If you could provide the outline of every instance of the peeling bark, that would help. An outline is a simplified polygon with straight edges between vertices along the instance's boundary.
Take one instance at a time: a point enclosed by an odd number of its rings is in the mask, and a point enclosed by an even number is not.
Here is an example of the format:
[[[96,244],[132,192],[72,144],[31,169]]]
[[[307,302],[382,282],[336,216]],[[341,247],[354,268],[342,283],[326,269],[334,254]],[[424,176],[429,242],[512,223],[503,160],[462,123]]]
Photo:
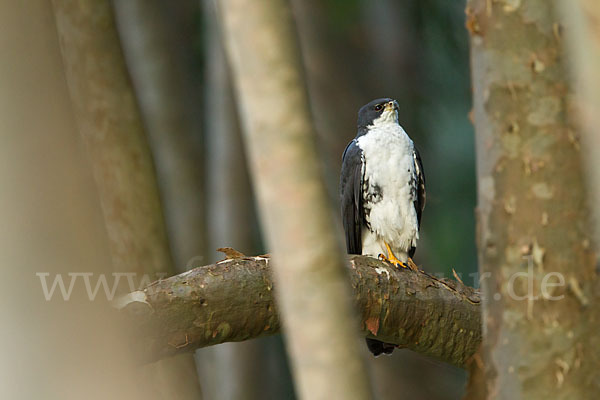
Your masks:
[[[279,332],[280,323],[273,296],[274,286],[269,258],[248,257],[240,259],[228,259],[215,264],[197,268],[188,272],[151,284],[142,291],[132,293],[121,299],[118,306],[132,322],[137,332],[134,347],[142,359],[149,361],[207,346],[233,341],[241,341]],[[384,262],[364,256],[352,256],[349,271],[353,292],[353,298],[359,312],[363,334],[463,367],[477,348],[481,340],[479,295],[475,290],[456,281],[442,280],[423,273],[397,269]]]
[[[543,0],[511,1],[470,0],[467,9],[467,27],[471,34],[474,99],[474,122],[477,134],[478,212],[479,255],[484,303],[483,377],[488,399],[576,399],[598,398],[598,346],[594,344],[600,321],[597,317],[598,296],[595,254],[590,245],[591,235],[577,131],[572,122],[571,90],[566,79],[564,54],[561,48],[561,27],[557,22],[551,2]],[[556,284],[544,293],[541,288],[548,279]],[[549,296],[557,296],[561,300],[550,300]]]

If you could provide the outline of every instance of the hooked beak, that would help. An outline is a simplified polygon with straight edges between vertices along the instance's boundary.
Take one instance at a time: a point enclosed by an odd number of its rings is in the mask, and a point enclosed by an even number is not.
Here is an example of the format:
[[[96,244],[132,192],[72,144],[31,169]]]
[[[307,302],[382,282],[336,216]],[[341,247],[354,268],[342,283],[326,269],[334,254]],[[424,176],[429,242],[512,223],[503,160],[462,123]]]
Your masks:
[[[390,101],[384,106],[384,110],[387,111],[398,111],[399,109],[399,105],[397,101],[393,100],[391,101]]]

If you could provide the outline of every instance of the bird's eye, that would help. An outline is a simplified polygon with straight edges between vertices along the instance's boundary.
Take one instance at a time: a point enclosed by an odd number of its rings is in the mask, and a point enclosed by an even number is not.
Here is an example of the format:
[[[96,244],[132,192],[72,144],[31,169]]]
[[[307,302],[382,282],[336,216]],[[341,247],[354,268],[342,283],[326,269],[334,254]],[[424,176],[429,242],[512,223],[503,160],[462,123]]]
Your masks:
[[[381,111],[383,108],[384,107],[380,104],[379,104],[375,106],[375,111]]]

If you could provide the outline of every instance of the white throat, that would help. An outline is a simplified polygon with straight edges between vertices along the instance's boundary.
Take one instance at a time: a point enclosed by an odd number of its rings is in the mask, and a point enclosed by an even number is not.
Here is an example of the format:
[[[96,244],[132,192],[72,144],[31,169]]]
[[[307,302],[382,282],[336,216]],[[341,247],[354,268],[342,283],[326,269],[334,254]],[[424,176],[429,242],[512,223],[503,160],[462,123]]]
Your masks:
[[[373,124],[371,126],[375,127],[379,127],[379,126],[391,124],[398,125],[398,111],[396,110],[384,110],[380,116],[374,120],[373,119]]]

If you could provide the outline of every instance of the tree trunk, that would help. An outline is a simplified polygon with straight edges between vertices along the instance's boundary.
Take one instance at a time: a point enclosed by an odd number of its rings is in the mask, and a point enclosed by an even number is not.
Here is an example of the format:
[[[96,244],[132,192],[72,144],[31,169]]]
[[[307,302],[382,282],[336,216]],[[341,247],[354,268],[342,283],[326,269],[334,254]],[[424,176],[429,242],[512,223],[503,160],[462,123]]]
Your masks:
[[[60,274],[68,286],[70,273],[102,274],[111,272],[111,261],[101,212],[89,163],[82,149],[64,76],[64,71],[51,2],[44,0],[0,1],[0,32],[2,55],[0,66],[0,213],[0,263],[2,267],[0,298],[3,319],[0,339],[4,343],[0,365],[0,399],[88,400],[120,399],[137,400],[147,399],[144,389],[134,383],[124,329],[111,316],[114,312],[100,295],[93,302],[87,297],[81,280],[77,281],[67,302],[58,294],[47,302],[37,273],[50,273],[49,281]]]
[[[597,247],[600,242],[600,206],[600,160],[597,153],[600,148],[600,96],[600,54],[600,3],[594,0],[580,0],[574,1],[554,0],[562,14],[565,26],[566,50],[569,56],[571,74],[577,89],[577,97],[582,127],[583,156],[586,163],[586,176],[589,184],[592,204],[596,206],[592,209],[596,223],[595,230],[595,243]]]
[[[360,356],[356,322],[349,298],[350,291],[340,244],[332,228],[333,212],[328,206],[326,192],[319,169],[314,139],[315,137],[302,75],[300,58],[290,10],[283,0],[256,3],[246,0],[227,0],[219,3],[219,12],[245,130],[247,147],[262,220],[277,267],[275,274],[289,352],[291,356],[298,392],[301,398],[320,399],[330,398],[363,399],[371,397],[363,361]]]
[[[134,271],[139,274],[168,272],[172,264],[159,198],[153,164],[133,90],[121,51],[109,0],[96,1],[92,4],[81,0],[53,0],[67,79],[81,134],[88,150],[101,200],[113,257],[113,264],[116,271]]]
[[[259,251],[260,238],[257,234],[257,223],[253,208],[252,193],[239,123],[237,109],[230,80],[229,68],[222,46],[214,3],[210,0],[203,0],[205,21],[205,99],[205,114],[211,117],[206,119],[205,128],[206,161],[208,166],[207,182],[208,202],[207,223],[211,234],[208,238],[211,251],[208,256],[210,262],[215,262],[223,257],[216,249],[222,247],[229,246],[248,254]]]
[[[201,136],[199,112],[200,107],[199,90],[191,65],[190,54],[195,50],[190,39],[186,39],[184,21],[170,21],[166,5],[158,0],[129,0],[125,1],[113,1],[116,19],[128,68],[132,78],[151,149],[154,156],[161,197],[163,201],[167,228],[177,271],[184,272],[189,263],[205,254],[204,210]]]
[[[229,76],[229,69],[222,46],[213,1],[202,0],[203,11],[204,53],[204,113],[207,117],[204,125],[206,174],[207,230],[210,234],[207,238],[207,262],[216,262],[220,257],[216,248],[230,246],[250,254],[260,251],[258,247],[259,238],[250,185],[236,107]],[[206,348],[195,353],[205,399],[236,399],[253,400],[268,397],[269,384],[279,377],[266,377],[265,342],[255,340]],[[272,395],[276,399],[282,396]]]
[[[349,140],[354,137],[356,129],[355,117],[359,108],[367,101],[358,90],[353,72],[349,67],[348,54],[355,55],[351,48],[332,32],[327,12],[327,4],[318,0],[290,0],[296,22],[306,76],[311,108],[318,137],[319,143],[325,149],[321,153],[325,159],[328,171],[333,173],[328,177],[335,204],[339,202],[338,197],[339,170],[341,166],[341,155]],[[350,118],[339,118],[346,115]]]
[[[135,272],[138,280],[161,273],[170,274],[173,269],[151,156],[144,134],[142,122],[119,42],[111,6],[108,0],[90,2],[83,0],[54,0],[53,4],[71,98],[83,140],[87,147],[98,189],[109,239],[114,269],[120,272]],[[141,372],[140,379],[143,385],[152,385],[155,389],[152,394],[158,398],[198,399],[201,394],[194,370],[193,357],[189,355],[184,357],[147,366]],[[172,377],[181,377],[178,382]]]
[[[561,48],[561,33],[550,2],[539,0],[500,3],[481,0],[470,0],[467,9],[467,26],[471,34],[473,87],[477,153],[479,258],[484,300],[483,320],[485,333],[483,343],[484,384],[490,399],[589,399],[598,397],[598,346],[596,337],[600,324],[598,317],[598,284],[594,252],[590,245],[591,233],[577,133],[571,118],[571,91],[566,79],[564,54]]]

